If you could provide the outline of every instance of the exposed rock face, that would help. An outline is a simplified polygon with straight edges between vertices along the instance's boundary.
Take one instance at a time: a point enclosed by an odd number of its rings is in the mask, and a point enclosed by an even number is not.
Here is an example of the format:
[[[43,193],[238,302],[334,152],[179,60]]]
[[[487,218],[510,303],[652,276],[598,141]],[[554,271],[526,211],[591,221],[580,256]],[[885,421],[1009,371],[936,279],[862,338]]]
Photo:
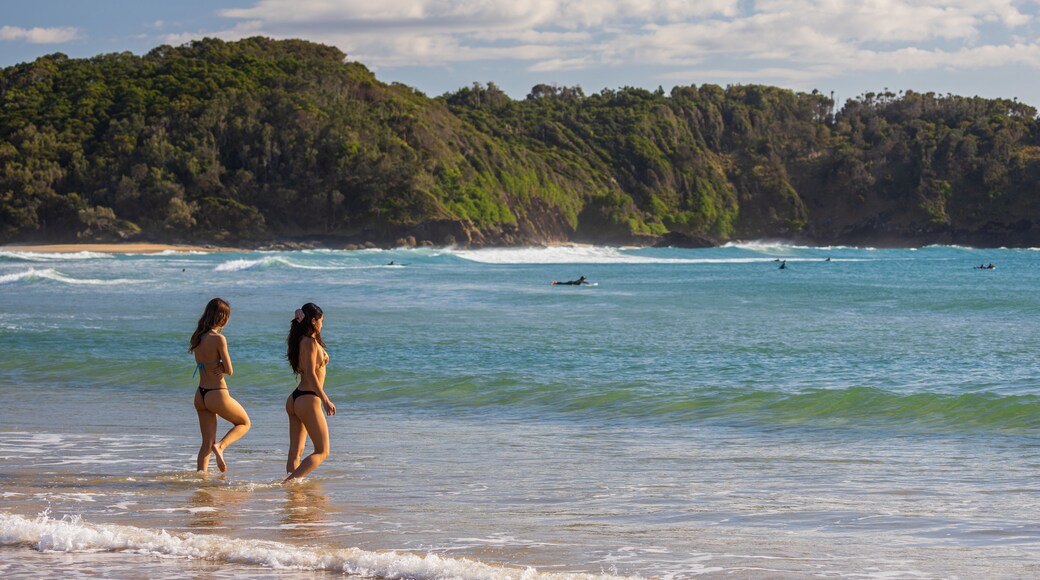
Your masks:
[[[655,247],[697,248],[713,247],[717,245],[717,242],[706,238],[690,236],[685,234],[677,233],[669,233],[662,236],[653,243]]]

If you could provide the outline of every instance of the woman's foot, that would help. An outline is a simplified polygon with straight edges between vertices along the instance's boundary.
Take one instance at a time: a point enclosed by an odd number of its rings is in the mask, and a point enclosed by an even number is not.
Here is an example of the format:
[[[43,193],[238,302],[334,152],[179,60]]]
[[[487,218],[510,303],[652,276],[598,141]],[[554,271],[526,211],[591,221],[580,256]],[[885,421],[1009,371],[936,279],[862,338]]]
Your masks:
[[[212,450],[215,456],[216,462],[218,467],[221,472],[226,472],[227,466],[222,454],[223,449],[217,444],[213,444]]]

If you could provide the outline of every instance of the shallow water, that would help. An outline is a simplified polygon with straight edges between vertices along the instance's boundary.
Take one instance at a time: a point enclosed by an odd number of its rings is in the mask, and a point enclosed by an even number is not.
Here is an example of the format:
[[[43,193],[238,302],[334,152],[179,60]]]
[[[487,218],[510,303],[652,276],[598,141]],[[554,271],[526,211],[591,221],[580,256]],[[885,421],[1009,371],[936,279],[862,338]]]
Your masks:
[[[778,577],[817,574],[860,577],[1031,576],[1040,572],[1040,507],[1034,475],[1040,463],[1040,378],[1033,354],[1040,334],[1040,251],[945,248],[886,250],[750,244],[703,250],[579,248],[475,250],[321,251],[186,255],[32,254],[0,250],[0,461],[0,572],[89,568],[104,576],[228,576],[307,577],[357,572],[389,577],[533,577],[539,574]],[[284,360],[284,341],[292,311],[306,300],[322,305],[331,363],[326,388],[340,410],[330,421],[334,454],[304,484],[280,487],[287,441],[283,401],[295,384]],[[206,301],[217,294],[233,304],[227,334],[236,371],[228,386],[252,417],[253,430],[227,452],[229,474],[203,477],[193,472],[198,440],[187,340]],[[554,287],[547,282],[587,275],[596,286]],[[973,270],[980,262],[996,262],[996,270]]]

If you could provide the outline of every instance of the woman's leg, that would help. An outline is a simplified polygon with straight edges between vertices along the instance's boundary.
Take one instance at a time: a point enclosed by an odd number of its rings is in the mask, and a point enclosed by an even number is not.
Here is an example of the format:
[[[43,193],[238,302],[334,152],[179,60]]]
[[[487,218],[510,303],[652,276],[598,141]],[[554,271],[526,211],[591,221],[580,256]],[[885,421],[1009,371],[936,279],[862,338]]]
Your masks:
[[[288,416],[289,424],[289,447],[286,468],[287,475],[292,473],[299,465],[306,442],[307,431],[299,417],[295,415],[294,407],[291,395],[286,402],[286,412]]]
[[[223,388],[209,393],[205,399],[206,408],[211,412],[232,423],[232,427],[221,440],[212,446],[212,450],[215,455],[220,472],[226,471],[226,464],[223,458],[223,450],[239,439],[249,431],[251,425],[248,415],[242,406]]]
[[[217,416],[206,409],[201,393],[196,389],[194,400],[194,405],[198,416],[202,441],[197,459],[197,470],[203,472],[208,471],[208,464],[212,448],[216,441]]]
[[[302,460],[285,481],[300,478],[317,468],[329,455],[329,433],[320,398],[316,396],[301,396],[293,404],[294,413],[302,421],[303,426],[310,438],[314,449],[312,453]]]

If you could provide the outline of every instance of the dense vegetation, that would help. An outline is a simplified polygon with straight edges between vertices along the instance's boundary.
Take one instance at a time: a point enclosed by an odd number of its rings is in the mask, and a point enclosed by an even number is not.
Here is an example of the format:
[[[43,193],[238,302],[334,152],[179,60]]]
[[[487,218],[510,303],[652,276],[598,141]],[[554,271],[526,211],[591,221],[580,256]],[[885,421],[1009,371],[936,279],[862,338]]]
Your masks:
[[[249,243],[293,239],[327,242],[516,244],[568,240],[619,243],[709,244],[737,238],[782,238],[822,243],[1040,245],[1040,130],[1035,109],[1019,102],[904,92],[863,95],[837,110],[831,98],[764,86],[682,86],[669,92],[627,88],[585,95],[580,88],[539,85],[523,100],[513,100],[492,84],[476,84],[433,100],[402,84],[387,85],[335,48],[304,42],[253,38],[231,43],[209,39],[178,47],[161,46],[140,57],[125,52],[78,60],[56,54],[0,70],[0,242],[123,239]]]

